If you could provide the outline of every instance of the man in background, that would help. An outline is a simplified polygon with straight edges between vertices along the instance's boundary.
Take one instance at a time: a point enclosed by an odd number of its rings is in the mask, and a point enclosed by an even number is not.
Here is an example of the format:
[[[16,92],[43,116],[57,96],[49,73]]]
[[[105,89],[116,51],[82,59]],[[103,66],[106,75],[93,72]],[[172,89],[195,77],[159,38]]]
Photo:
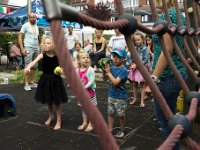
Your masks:
[[[77,37],[73,32],[73,28],[74,27],[70,26],[68,28],[68,33],[65,37],[67,41],[67,47],[72,57],[73,55],[74,50],[75,52],[74,46],[76,41],[77,43],[78,39]]]
[[[20,31],[18,38],[19,45],[20,47],[21,53],[24,57],[24,59],[25,67],[37,57],[39,53],[39,39],[38,41],[39,31],[38,27],[36,24],[36,16],[34,13],[30,13],[29,16],[29,21],[23,25]],[[35,70],[37,67],[36,65],[33,69],[32,67],[29,74],[24,74],[24,81],[25,83],[24,90],[28,91],[33,90],[30,88],[36,88],[37,86],[37,84],[33,82],[35,82]]]

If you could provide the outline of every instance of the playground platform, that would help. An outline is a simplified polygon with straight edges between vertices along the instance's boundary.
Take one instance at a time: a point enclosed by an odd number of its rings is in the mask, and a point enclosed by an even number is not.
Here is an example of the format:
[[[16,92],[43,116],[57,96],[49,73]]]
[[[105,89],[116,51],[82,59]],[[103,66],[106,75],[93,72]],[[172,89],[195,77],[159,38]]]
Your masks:
[[[1,150],[67,150],[97,150],[102,149],[99,140],[98,136],[94,133],[89,133],[81,132],[77,131],[77,126],[81,124],[82,120],[80,107],[77,104],[74,96],[70,93],[69,89],[67,89],[70,99],[68,103],[62,106],[63,110],[62,119],[62,129],[58,131],[53,131],[54,123],[50,127],[44,126],[44,121],[47,119],[48,115],[47,107],[39,103],[36,103],[34,99],[35,89],[31,91],[25,91],[23,88],[23,84],[9,84],[7,85],[0,85],[0,93],[8,93],[12,95],[16,100],[16,104],[17,116],[11,116],[6,119],[4,118],[0,118],[0,140]],[[150,99],[145,101],[146,107],[141,109],[139,106],[139,99],[135,105],[128,105],[126,116],[128,133],[127,137],[121,140],[116,140],[118,145],[121,150],[154,150],[159,147],[162,142],[161,136],[158,123],[153,121],[155,114],[152,108],[152,103]],[[107,120],[106,109],[107,111],[107,95],[108,85],[102,83],[97,85],[97,94],[98,106],[99,110],[102,114],[105,120]],[[196,135],[191,135],[196,141],[200,141],[200,134],[194,134]],[[183,143],[180,149],[186,150],[186,149]],[[118,118],[115,125],[115,126],[119,126]],[[132,90],[128,92],[131,94]]]

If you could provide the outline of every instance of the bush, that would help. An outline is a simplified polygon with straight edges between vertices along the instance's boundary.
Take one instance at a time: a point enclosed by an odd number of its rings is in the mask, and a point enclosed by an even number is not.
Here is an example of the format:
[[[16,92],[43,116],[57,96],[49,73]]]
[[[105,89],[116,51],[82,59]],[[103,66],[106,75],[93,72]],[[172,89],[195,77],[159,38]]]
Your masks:
[[[18,32],[3,32],[5,33],[0,33],[0,47],[4,49],[6,49],[8,45],[9,42],[13,42],[13,41],[17,40],[18,36]]]

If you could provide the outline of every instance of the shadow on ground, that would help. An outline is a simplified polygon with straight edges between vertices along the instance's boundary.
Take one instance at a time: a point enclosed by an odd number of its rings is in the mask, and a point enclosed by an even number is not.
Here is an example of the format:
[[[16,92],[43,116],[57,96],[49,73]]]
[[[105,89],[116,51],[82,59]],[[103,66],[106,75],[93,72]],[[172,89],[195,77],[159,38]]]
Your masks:
[[[0,121],[0,140],[1,150],[67,150],[75,150],[77,149],[82,150],[86,150],[90,149],[95,150],[102,149],[97,136],[93,133],[88,134],[83,132],[78,132],[77,129],[78,125],[82,122],[81,115],[81,111],[79,107],[78,107],[74,98],[72,98],[68,103],[63,105],[63,113],[62,117],[63,121],[62,125],[62,129],[58,131],[53,131],[54,122],[50,127],[44,126],[44,122],[47,118],[48,114],[47,107],[38,103],[37,104],[33,98],[35,92],[34,88],[32,91],[26,92],[23,89],[23,84],[12,84],[8,85],[1,85],[0,88],[1,93],[8,93],[12,95],[16,99],[17,115],[16,117],[10,117],[6,120],[2,119]],[[129,105],[126,114],[127,126],[130,130],[129,135],[125,139],[121,140],[116,140],[121,150],[153,150],[159,147],[162,142],[158,124],[153,121],[154,116],[154,112],[152,109],[152,104],[150,100],[146,100],[146,107],[142,109],[139,106],[139,101],[133,106]],[[106,112],[107,90],[106,86],[98,87],[97,90],[98,107],[106,121],[107,119]],[[115,126],[119,126],[118,120],[116,120]],[[72,94],[67,90],[70,96]]]

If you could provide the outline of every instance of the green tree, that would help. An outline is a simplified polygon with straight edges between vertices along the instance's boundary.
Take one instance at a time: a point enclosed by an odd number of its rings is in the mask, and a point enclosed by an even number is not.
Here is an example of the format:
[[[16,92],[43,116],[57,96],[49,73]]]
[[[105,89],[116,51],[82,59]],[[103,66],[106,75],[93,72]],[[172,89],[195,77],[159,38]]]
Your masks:
[[[0,47],[5,48],[7,47],[5,47],[6,45],[7,44],[10,42],[16,41],[18,38],[18,34],[15,32],[3,32],[5,33],[0,33]]]

